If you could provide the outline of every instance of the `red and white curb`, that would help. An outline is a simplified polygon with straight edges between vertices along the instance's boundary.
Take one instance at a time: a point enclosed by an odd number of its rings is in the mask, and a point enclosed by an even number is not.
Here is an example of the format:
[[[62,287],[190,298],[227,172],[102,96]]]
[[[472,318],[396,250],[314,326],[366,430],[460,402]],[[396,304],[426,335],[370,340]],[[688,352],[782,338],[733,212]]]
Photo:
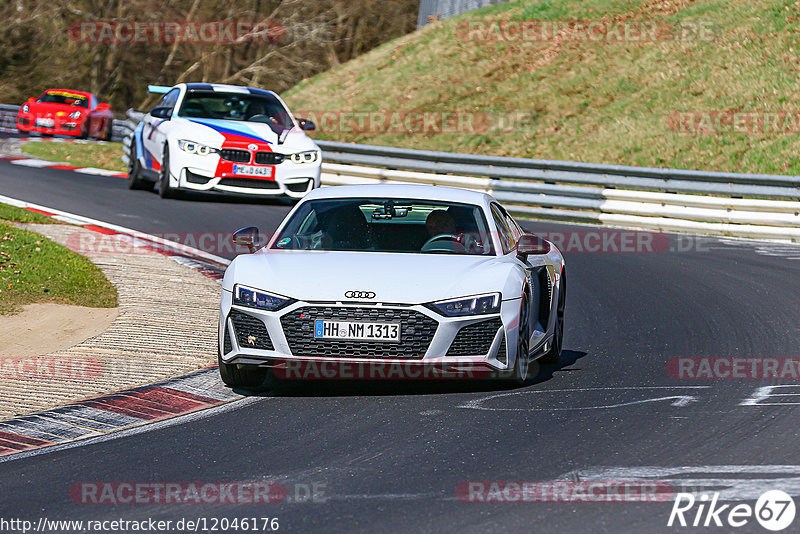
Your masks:
[[[38,168],[44,168],[66,170],[86,174],[113,177],[128,178],[127,172],[123,172],[100,168],[75,166],[64,162],[57,162],[24,156],[12,156],[0,154],[0,161],[5,161],[15,165]],[[17,142],[42,141],[47,142],[62,142],[84,144],[92,143],[95,144],[99,141],[92,141],[81,139],[53,138],[22,137],[13,139]]]
[[[114,177],[125,178],[129,177],[127,173],[112,170],[89,167],[81,167],[59,162],[48,161],[34,158],[30,158],[19,156],[4,156],[0,156],[0,161],[5,161],[15,165],[30,167],[66,170],[86,174]]]
[[[40,449],[64,445],[73,441],[101,437],[105,435],[135,428],[222,405],[243,397],[222,385],[216,366],[153,384],[79,402],[33,414],[0,421],[0,462],[11,456],[32,454]],[[21,208],[107,235],[119,235],[131,240],[134,246],[145,248],[166,256],[211,278],[221,282],[228,260],[192,247],[126,228],[55,209],[0,195],[0,202]]]
[[[243,398],[221,384],[216,367],[197,371],[161,382],[79,402],[21,417],[0,421],[0,457],[26,452],[121,431],[207,409]]]

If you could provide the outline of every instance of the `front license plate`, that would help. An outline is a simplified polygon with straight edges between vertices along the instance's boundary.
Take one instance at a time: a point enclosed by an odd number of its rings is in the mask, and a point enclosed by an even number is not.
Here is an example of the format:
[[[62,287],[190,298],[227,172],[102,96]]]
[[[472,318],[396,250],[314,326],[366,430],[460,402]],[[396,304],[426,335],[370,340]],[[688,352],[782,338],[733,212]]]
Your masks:
[[[315,326],[314,337],[320,339],[334,339],[367,341],[396,342],[400,341],[400,325],[395,323],[375,323],[349,322],[322,320],[315,320]]]
[[[37,118],[35,122],[36,126],[51,128],[54,126],[55,122],[53,119],[47,118]]]
[[[261,166],[239,165],[237,164],[233,166],[233,174],[246,176],[267,177],[272,177],[274,173],[275,168],[270,166]]]

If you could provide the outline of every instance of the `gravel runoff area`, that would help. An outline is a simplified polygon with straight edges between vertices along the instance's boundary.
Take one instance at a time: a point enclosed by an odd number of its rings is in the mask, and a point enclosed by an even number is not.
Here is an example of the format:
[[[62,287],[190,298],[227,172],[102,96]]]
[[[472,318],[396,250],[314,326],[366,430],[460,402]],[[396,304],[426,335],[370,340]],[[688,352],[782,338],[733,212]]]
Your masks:
[[[19,226],[37,232],[86,256],[97,265],[119,292],[119,315],[105,332],[68,349],[35,357],[5,358],[0,374],[0,419],[30,413],[100,395],[147,384],[215,364],[220,283],[159,253],[125,246],[122,237],[104,235],[78,226],[28,224]]]

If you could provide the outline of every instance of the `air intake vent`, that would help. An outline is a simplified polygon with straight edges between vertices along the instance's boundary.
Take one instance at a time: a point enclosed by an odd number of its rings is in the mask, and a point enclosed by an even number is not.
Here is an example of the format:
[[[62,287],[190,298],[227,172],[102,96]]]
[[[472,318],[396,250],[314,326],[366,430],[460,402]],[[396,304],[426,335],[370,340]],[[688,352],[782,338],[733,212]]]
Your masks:
[[[232,310],[229,316],[232,323],[239,347],[243,349],[249,348],[263,350],[274,350],[274,348],[265,325],[261,320],[255,317],[248,315],[237,310]]]
[[[446,355],[455,356],[484,355],[488,353],[498,331],[502,327],[502,323],[499,318],[495,318],[463,327],[457,334]]]

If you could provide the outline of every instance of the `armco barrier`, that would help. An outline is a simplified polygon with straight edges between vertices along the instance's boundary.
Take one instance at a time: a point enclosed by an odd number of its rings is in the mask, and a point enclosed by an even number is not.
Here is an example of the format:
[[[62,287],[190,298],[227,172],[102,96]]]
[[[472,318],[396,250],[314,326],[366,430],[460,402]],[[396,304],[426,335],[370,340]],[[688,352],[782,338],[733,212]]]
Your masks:
[[[457,187],[488,192],[504,204],[511,212],[524,217],[584,222],[621,227],[800,241],[800,176],[790,176],[694,171],[485,156],[405,149],[324,141],[316,141],[323,151],[323,185],[338,185],[372,183],[415,183]],[[131,133],[144,114],[130,109],[123,124],[126,164]]]

